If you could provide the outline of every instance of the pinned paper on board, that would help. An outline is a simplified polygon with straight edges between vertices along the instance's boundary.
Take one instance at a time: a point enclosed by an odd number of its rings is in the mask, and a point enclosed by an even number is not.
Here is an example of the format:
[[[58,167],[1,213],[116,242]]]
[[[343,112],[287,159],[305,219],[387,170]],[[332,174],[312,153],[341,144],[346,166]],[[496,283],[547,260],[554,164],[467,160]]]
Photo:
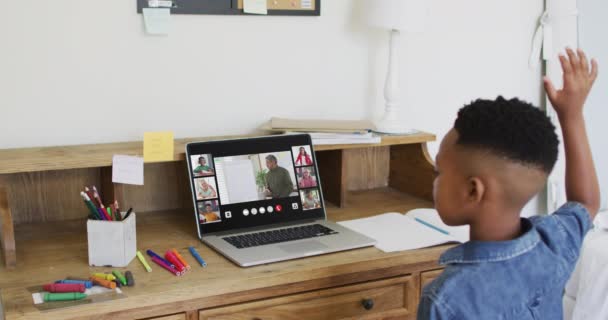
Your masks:
[[[112,176],[112,183],[119,183],[137,185],[144,185],[144,158],[136,156],[120,155],[113,155]]]
[[[144,162],[151,162],[170,161],[174,160],[174,137],[173,132],[168,131],[166,132],[144,132]]]
[[[145,28],[147,33],[153,35],[168,35],[169,31],[170,21],[170,15],[171,13],[169,8],[155,7],[157,8],[143,8],[142,11],[144,19]]]
[[[313,7],[313,0],[301,0],[301,8],[304,9],[312,9]]]
[[[244,0],[243,5],[243,7],[244,13],[255,14],[267,15],[268,13],[267,1],[265,0]]]

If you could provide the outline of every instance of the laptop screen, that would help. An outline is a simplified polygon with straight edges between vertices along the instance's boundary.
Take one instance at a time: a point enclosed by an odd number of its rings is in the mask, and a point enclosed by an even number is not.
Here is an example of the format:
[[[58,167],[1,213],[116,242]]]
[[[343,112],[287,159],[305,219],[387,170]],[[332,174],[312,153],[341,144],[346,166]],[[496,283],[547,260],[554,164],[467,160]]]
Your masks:
[[[236,229],[254,227],[300,220],[325,218],[325,214],[320,182],[310,136],[303,134],[192,143],[185,146],[199,235]]]

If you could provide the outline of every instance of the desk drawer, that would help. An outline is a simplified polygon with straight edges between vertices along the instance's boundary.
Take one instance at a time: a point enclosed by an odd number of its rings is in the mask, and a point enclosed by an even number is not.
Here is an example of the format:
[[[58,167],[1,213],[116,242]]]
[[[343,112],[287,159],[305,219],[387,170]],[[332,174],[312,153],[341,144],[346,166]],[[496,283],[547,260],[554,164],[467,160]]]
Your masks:
[[[184,313],[179,313],[181,314],[177,314],[166,316],[157,317],[149,318],[144,319],[146,320],[186,320],[186,314]]]
[[[360,284],[298,294],[228,307],[200,311],[199,320],[266,320],[313,319],[317,320],[358,319],[407,319],[415,317],[417,293],[418,288],[413,278],[409,276],[405,276]]]

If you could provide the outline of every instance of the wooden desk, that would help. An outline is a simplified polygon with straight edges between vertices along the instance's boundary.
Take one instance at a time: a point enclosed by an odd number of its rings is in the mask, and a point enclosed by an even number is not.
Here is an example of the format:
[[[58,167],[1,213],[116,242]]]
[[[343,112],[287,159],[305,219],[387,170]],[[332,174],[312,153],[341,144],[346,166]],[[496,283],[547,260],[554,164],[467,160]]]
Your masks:
[[[436,264],[438,257],[447,247],[441,247],[387,254],[374,247],[248,268],[240,268],[201,243],[191,222],[191,211],[152,212],[137,216],[138,246],[141,250],[150,249],[161,252],[173,247],[177,248],[193,267],[192,271],[182,277],[176,277],[154,265],[152,273],[147,273],[136,258],[124,270],[131,270],[136,280],[136,287],[124,288],[126,298],[115,301],[86,305],[41,313],[34,307],[27,287],[44,284],[70,275],[84,277],[91,273],[111,270],[107,268],[87,267],[86,229],[85,220],[22,225],[17,227],[18,253],[20,257],[15,271],[1,270],[0,286],[7,320],[44,319],[144,319],[178,314],[166,319],[338,319],[352,317],[359,319],[366,314],[374,315],[373,319],[392,316],[396,319],[414,319],[422,280],[426,279],[425,272],[438,268]],[[414,207],[431,205],[426,201],[420,200],[388,188],[351,193],[353,209],[328,208],[329,219],[340,220],[367,216],[389,210],[404,211]],[[208,263],[208,268],[200,268],[186,250],[189,245],[195,246]],[[365,299],[374,299],[374,307],[367,311],[360,302]]]
[[[192,224],[192,205],[182,148],[177,147],[186,140],[176,142],[176,161],[145,165],[145,187],[111,185],[111,158],[114,153],[141,154],[141,143],[4,150],[0,154],[0,208],[5,265],[0,267],[0,295],[7,320],[44,319],[103,319],[212,320],[249,319],[414,319],[422,285],[437,276],[437,259],[447,246],[387,254],[372,247],[249,268],[240,268],[201,243]],[[423,133],[404,137],[383,137],[382,143],[373,145],[320,146],[315,149],[330,220],[337,221],[369,216],[391,211],[404,212],[410,209],[431,206],[432,163],[426,151],[426,142],[434,140],[434,135]],[[134,272],[136,287],[124,288],[125,298],[114,301],[88,304],[57,310],[41,312],[33,304],[29,288],[69,276],[83,276],[111,269],[88,267],[85,220],[86,209],[77,195],[83,185],[100,184],[104,198],[120,197],[124,207],[134,206],[137,212],[137,241],[139,250],[151,249],[161,253],[174,247],[194,266],[191,272],[179,278],[153,265],[153,273],[147,273],[135,258],[125,270]],[[185,249],[194,245],[210,265],[204,269],[200,268]]]

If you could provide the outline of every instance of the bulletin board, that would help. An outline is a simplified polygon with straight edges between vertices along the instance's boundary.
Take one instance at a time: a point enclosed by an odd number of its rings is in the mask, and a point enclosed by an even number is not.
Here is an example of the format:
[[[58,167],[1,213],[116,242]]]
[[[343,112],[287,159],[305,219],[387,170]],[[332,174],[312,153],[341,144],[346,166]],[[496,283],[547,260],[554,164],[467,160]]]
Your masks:
[[[251,15],[243,12],[243,4],[244,0],[170,0],[171,5],[170,9],[172,14],[202,14],[225,15]],[[283,15],[306,16],[320,16],[320,4],[321,0],[267,0],[268,15]],[[137,12],[142,14],[142,9],[151,7],[150,0],[137,0]]]

